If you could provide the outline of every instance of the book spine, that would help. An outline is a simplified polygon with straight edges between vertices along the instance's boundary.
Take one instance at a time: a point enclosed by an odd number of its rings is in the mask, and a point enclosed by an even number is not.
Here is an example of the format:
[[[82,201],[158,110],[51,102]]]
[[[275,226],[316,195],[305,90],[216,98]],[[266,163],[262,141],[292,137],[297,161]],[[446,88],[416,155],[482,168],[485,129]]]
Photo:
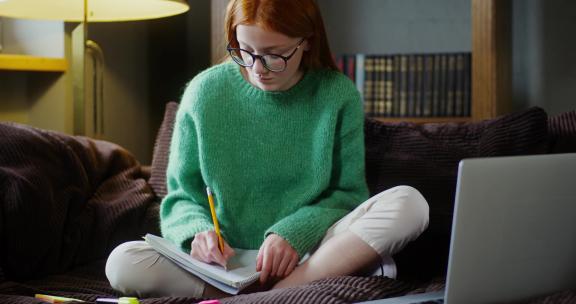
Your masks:
[[[377,85],[376,89],[377,103],[376,101],[377,109],[377,115],[381,117],[385,115],[385,83],[384,75],[385,65],[383,56],[378,56],[377,63]]]
[[[393,62],[391,56],[384,56],[385,63],[384,72],[384,81],[385,90],[384,95],[386,116],[393,117],[393,80],[392,76],[393,68]]]
[[[362,100],[364,100],[363,94],[365,72],[364,70],[365,66],[364,62],[365,58],[363,54],[356,54],[356,79],[355,84],[357,89],[360,93]]]
[[[407,90],[408,88],[407,83],[408,79],[407,75],[408,65],[408,60],[407,56],[401,54],[400,59],[400,93],[399,91],[400,99],[400,116],[404,118],[407,114]]]
[[[423,58],[424,71],[423,72],[423,96],[422,100],[423,104],[423,117],[432,117],[432,105],[433,99],[432,101],[433,71],[433,55],[424,55]]]
[[[400,87],[401,81],[400,73],[401,67],[400,60],[400,56],[396,55],[391,56],[393,68],[392,74],[393,88],[392,101],[393,99],[393,117],[400,117]]]
[[[454,116],[454,108],[455,88],[456,68],[456,61],[455,54],[448,54],[448,71],[447,86],[446,109],[446,116]]]
[[[463,81],[463,115],[469,117],[472,115],[471,110],[471,71],[472,73],[471,66],[471,54],[467,53],[464,58],[463,71],[463,76],[464,74]]]
[[[416,76],[415,91],[415,110],[414,114],[417,118],[423,116],[423,103],[424,105],[423,98],[424,94],[423,93],[424,74],[423,59],[422,55],[416,55],[416,73],[415,78]]]
[[[448,68],[448,55],[444,53],[441,57],[441,74],[439,90],[440,110],[439,116],[443,116],[443,117],[447,116],[447,104],[448,78],[449,71]]]
[[[439,94],[438,90],[440,82],[441,71],[440,66],[440,62],[441,62],[439,53],[432,56],[433,63],[432,80],[432,116],[439,116]]]
[[[364,104],[365,116],[371,117],[373,113],[372,110],[372,105],[374,101],[374,94],[373,90],[374,84],[373,85],[374,79],[373,62],[374,60],[372,56],[366,56],[364,66],[365,73],[364,90]]]
[[[407,116],[412,117],[416,116],[416,102],[415,98],[416,88],[416,75],[417,71],[416,66],[416,56],[410,55],[408,58],[408,89],[406,98],[408,101],[408,110],[406,114]]]
[[[463,71],[463,54],[459,52],[456,56],[456,62],[455,81],[454,88],[455,86],[454,99],[454,116],[460,117],[464,116],[463,113],[463,76],[464,78]]]

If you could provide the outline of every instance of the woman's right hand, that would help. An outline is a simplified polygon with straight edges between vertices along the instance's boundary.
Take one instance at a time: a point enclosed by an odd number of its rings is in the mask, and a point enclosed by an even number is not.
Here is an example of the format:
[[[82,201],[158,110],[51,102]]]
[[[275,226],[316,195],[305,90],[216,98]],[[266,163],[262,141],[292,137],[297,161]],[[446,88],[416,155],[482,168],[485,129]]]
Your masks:
[[[224,245],[224,252],[222,253],[219,248],[218,243],[218,239],[217,235],[214,230],[201,232],[196,234],[191,244],[191,250],[190,255],[194,258],[200,261],[207,263],[216,263],[224,267],[226,266],[227,262],[231,257],[235,255],[234,251],[228,244],[225,240],[223,241]]]

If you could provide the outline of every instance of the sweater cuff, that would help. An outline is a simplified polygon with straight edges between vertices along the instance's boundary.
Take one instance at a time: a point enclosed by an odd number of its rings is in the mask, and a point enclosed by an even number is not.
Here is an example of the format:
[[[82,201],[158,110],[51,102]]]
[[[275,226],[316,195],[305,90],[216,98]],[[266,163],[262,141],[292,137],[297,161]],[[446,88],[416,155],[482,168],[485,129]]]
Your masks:
[[[300,259],[306,254],[310,252],[323,238],[328,228],[336,221],[345,215],[345,210],[341,214],[336,214],[331,212],[330,216],[324,215],[322,221],[314,221],[307,218],[302,219],[292,218],[287,218],[270,227],[265,233],[265,238],[272,233],[279,235],[289,243],[296,251]],[[305,221],[305,225],[301,223]]]
[[[162,235],[167,239],[177,245],[185,251],[189,251],[191,248],[191,242],[197,233],[205,231],[214,230],[214,227],[212,223],[203,219],[198,219],[193,224],[186,227],[163,227],[162,231]]]

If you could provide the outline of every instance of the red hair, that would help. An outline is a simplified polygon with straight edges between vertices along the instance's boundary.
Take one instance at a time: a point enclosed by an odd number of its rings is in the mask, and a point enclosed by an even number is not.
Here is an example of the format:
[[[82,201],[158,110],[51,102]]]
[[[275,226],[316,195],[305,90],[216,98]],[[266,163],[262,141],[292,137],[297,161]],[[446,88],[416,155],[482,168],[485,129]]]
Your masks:
[[[236,35],[236,27],[241,24],[248,25],[255,25],[267,30],[277,32],[292,37],[303,37],[307,39],[309,46],[308,51],[304,52],[301,64],[301,67],[305,69],[314,68],[325,68],[337,70],[337,68],[330,50],[324,25],[319,9],[314,0],[231,0],[228,5],[226,15],[226,38],[232,47],[239,47]]]

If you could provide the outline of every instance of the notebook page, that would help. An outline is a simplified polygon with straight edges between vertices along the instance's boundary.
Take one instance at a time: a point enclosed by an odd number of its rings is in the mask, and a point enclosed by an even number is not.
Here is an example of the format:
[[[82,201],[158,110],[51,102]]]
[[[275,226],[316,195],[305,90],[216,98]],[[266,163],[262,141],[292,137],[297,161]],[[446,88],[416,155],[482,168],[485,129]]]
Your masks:
[[[257,250],[251,250],[235,249],[236,255],[229,260],[228,267],[228,271],[219,265],[203,263],[193,258],[188,254],[183,252],[180,248],[169,241],[160,237],[149,234],[147,234],[144,239],[157,251],[188,271],[200,276],[212,279],[205,281],[210,281],[214,280],[234,288],[241,289],[247,286],[259,278],[259,272],[256,272],[256,264]]]

